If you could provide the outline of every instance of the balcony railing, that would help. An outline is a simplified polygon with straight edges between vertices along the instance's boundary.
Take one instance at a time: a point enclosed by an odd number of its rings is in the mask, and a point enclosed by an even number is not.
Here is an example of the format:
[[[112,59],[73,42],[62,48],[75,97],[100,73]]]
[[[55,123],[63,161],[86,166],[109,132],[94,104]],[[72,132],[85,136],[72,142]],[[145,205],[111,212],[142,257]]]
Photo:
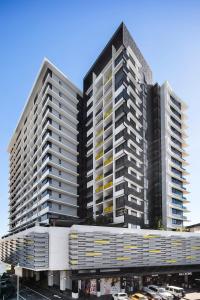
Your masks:
[[[108,165],[109,164],[113,161],[113,156],[110,156],[109,158],[104,161],[104,166]]]
[[[95,159],[97,160],[103,156],[104,152],[103,150],[101,151],[96,155]]]

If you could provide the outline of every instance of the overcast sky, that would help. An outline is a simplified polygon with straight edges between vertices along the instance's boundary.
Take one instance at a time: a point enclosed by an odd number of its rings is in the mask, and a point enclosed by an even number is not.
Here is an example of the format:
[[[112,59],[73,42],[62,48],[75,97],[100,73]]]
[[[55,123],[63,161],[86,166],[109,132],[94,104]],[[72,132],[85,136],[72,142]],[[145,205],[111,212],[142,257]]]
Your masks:
[[[188,114],[189,153],[190,193],[189,197],[191,201],[189,218],[193,222],[200,222],[200,206],[199,202],[200,172],[200,75],[200,1],[196,0],[136,0],[40,0],[18,1],[0,0],[0,89],[1,93],[0,126],[0,235],[7,233],[8,215],[8,160],[7,147],[39,68],[44,57],[48,58],[80,88],[82,88],[82,79],[87,71],[120,23],[124,21],[129,30],[152,69],[154,80],[161,84],[167,79],[179,97],[188,103],[189,107]]]

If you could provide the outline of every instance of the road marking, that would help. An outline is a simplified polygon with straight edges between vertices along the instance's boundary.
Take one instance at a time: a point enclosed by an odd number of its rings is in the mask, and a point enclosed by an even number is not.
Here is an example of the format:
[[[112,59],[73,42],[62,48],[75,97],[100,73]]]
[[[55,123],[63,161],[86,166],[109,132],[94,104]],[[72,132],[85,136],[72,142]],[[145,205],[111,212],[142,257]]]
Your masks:
[[[26,286],[25,287],[30,290],[39,295],[48,300],[52,300],[51,299],[47,297],[36,291]],[[26,300],[26,299],[25,298],[25,300]]]

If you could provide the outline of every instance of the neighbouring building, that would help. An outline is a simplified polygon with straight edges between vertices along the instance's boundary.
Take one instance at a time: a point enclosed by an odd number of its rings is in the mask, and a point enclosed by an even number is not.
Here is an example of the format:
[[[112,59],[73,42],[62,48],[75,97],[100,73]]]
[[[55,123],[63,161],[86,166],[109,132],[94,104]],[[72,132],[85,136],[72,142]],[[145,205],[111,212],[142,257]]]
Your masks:
[[[200,232],[200,223],[195,223],[197,224],[194,224],[186,226],[186,229],[191,232]]]
[[[187,126],[186,122],[187,118],[186,112],[187,106],[175,93],[166,81],[161,87],[157,84],[151,87],[148,102],[147,116],[148,122],[148,193],[150,224],[150,228],[156,228],[161,227],[172,230],[182,228],[187,220],[185,213],[189,212],[185,205],[189,202],[185,195],[189,194],[185,186],[189,183],[186,177],[188,173],[185,167],[188,165],[187,158],[188,154],[185,149],[188,145],[186,141],[187,136],[186,132]]]
[[[82,94],[55,66],[45,59],[40,70],[37,78],[9,145],[10,163],[10,190],[9,213],[9,225],[11,233],[17,232],[35,224],[58,225],[74,224],[77,220],[77,210],[78,184],[77,179],[78,175],[77,170],[78,162],[77,158],[78,154],[77,149],[78,141],[77,137],[78,133],[77,128],[78,121],[77,116],[78,113],[77,106]]]

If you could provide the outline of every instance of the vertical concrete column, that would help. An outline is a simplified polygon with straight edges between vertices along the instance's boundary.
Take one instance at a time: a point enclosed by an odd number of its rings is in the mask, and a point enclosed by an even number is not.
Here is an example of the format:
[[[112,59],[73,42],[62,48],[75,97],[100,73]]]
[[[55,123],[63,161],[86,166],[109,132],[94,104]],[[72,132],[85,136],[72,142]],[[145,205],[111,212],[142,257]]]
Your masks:
[[[51,287],[53,286],[53,271],[48,271],[48,286]]]
[[[143,286],[143,277],[141,276],[139,276],[139,282],[138,280],[139,286],[140,291],[141,290]]]
[[[31,270],[30,273],[30,277],[33,278],[34,276],[34,271]]]
[[[40,279],[40,272],[36,271],[35,274],[35,280],[38,282]]]
[[[61,291],[65,291],[66,289],[66,279],[67,275],[66,271],[60,271],[60,289]]]
[[[79,297],[78,292],[78,280],[72,280],[72,298],[74,299],[78,299],[78,295]]]
[[[72,284],[71,273],[68,271],[66,271],[66,289],[71,290],[72,290]]]
[[[188,280],[188,275],[186,274],[185,273],[184,278],[185,287],[188,288],[189,283]]]
[[[100,283],[100,279],[98,279],[97,278],[96,283],[97,297],[100,297],[101,295]]]

